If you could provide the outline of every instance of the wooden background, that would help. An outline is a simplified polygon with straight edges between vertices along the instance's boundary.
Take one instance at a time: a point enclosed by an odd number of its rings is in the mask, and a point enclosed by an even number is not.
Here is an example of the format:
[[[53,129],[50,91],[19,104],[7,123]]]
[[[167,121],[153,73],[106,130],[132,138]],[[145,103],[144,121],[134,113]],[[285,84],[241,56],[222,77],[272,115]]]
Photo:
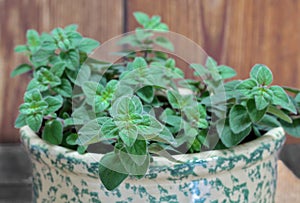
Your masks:
[[[243,0],[154,0],[63,0],[0,0],[0,88],[0,142],[17,142],[19,139],[17,130],[12,127],[18,112],[18,107],[21,102],[29,78],[23,77],[9,78],[10,73],[16,65],[25,62],[25,58],[13,52],[14,46],[25,43],[25,34],[27,29],[36,29],[40,32],[49,31],[55,27],[75,23],[79,25],[79,29],[85,36],[94,38],[102,42],[124,32],[134,30],[136,23],[131,15],[133,11],[143,11],[151,15],[157,14],[162,16],[163,21],[169,25],[170,30],[184,35],[201,45],[208,54],[214,57],[219,63],[226,64],[233,67],[237,70],[239,78],[246,78],[251,67],[257,63],[263,63],[270,67],[274,73],[275,84],[300,87],[299,75],[300,77],[300,0],[265,0],[261,1]],[[289,143],[299,141],[289,138]]]

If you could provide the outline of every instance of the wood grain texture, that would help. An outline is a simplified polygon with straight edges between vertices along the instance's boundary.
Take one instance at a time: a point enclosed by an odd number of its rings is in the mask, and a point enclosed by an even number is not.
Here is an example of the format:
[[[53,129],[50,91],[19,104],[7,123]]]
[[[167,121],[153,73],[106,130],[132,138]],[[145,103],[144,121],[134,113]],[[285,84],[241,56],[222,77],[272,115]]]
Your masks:
[[[162,20],[169,25],[170,30],[184,35],[199,44],[208,54],[216,59],[219,63],[228,65],[235,68],[238,73],[238,78],[247,78],[250,70],[254,64],[259,63],[265,64],[272,69],[274,76],[274,84],[300,87],[300,55],[300,0],[285,0],[287,1],[273,0],[256,1],[244,0],[239,1],[229,0],[188,0],[184,1],[178,0],[156,0],[154,4],[152,0],[128,0],[127,17],[128,15],[127,31],[133,30],[137,25],[131,14],[135,11],[142,11],[152,15],[158,15],[162,16]],[[289,137],[287,142],[291,143],[300,141]],[[191,75],[190,70],[184,67],[185,72],[189,76]]]
[[[27,76],[21,76],[11,79],[9,74],[18,64],[26,62],[26,58],[14,53],[13,49],[16,45],[25,43],[25,35],[27,29],[36,29],[40,32],[47,32],[58,26],[65,26],[69,24],[74,23],[79,25],[79,30],[85,36],[94,38],[102,42],[122,33],[123,31],[123,0],[104,0],[106,1],[91,0],[87,1],[83,0],[66,0],[62,1],[58,0],[0,0],[0,22],[1,26],[0,35],[1,39],[0,54],[0,120],[0,142],[18,142],[19,138],[18,131],[13,127],[15,119],[18,113],[18,105],[22,102],[25,89],[29,80]]]
[[[0,142],[18,141],[18,132],[13,127],[14,120],[17,115],[17,107],[22,101],[22,96],[29,78],[23,77],[9,78],[10,71],[18,64],[24,62],[25,58],[13,53],[14,45],[25,43],[25,33],[27,29],[32,28],[40,31],[48,31],[57,26],[64,26],[71,23],[79,23],[79,31],[102,42],[121,33],[125,24],[127,32],[133,30],[137,25],[132,15],[133,11],[143,11],[151,15],[156,14],[161,15],[164,22],[169,25],[170,30],[184,35],[202,46],[206,52],[222,64],[226,64],[233,67],[237,70],[239,78],[246,78],[251,67],[257,63],[263,63],[269,66],[274,73],[274,80],[275,84],[300,87],[300,81],[298,77],[300,73],[300,0],[270,0],[258,1],[242,0],[238,1],[230,0],[155,0],[155,3],[151,0],[63,0],[0,0],[0,20],[1,26],[0,35],[1,39],[0,44],[0,99]],[[183,68],[189,77],[193,75],[187,68]],[[123,18],[125,10],[127,19]],[[289,138],[289,142],[296,142]]]

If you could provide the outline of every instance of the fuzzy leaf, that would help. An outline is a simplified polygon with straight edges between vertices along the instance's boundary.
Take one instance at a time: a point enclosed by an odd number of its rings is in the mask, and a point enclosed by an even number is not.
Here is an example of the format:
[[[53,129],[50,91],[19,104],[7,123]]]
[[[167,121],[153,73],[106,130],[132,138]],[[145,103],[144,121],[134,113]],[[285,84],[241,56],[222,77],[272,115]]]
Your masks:
[[[258,84],[257,83],[254,79],[247,79],[243,81],[236,86],[236,89],[243,94],[248,97],[251,96],[252,91],[255,86],[256,88]]]
[[[81,145],[86,145],[95,143],[100,141],[101,134],[100,131],[101,126],[99,124],[97,120],[98,119],[94,119],[85,124],[78,132],[78,139],[76,140],[76,144]]]
[[[234,133],[231,129],[230,125],[228,120],[226,120],[222,132],[219,128],[218,131],[219,135],[222,142],[226,147],[230,147],[235,146],[237,145],[247,137],[251,131],[251,126],[246,127],[244,130],[238,133]]]
[[[154,43],[168,50],[173,51],[174,51],[174,45],[167,39],[163,37],[157,37],[156,39],[155,37]]]
[[[38,32],[34,30],[30,29],[31,30],[28,30],[26,35],[27,39],[27,43],[28,47],[32,53],[34,53],[40,48],[41,44],[40,38]]]
[[[28,72],[34,68],[28,64],[21,64],[12,71],[10,76],[13,77],[18,76],[16,75],[20,75],[24,73]]]
[[[83,38],[80,42],[79,46],[78,47],[79,50],[83,52],[90,53],[101,44],[97,41],[93,39],[87,38]]]
[[[125,146],[126,151],[127,153],[134,162],[139,166],[140,166],[146,161],[148,154],[147,145],[146,140],[139,138],[143,138],[140,136],[131,147]]]
[[[254,97],[257,110],[260,110],[258,111],[265,109],[270,103],[264,96],[264,94],[261,94],[257,95]]]
[[[269,105],[267,112],[272,114],[277,117],[289,123],[292,123],[292,119],[289,116],[279,109],[271,105],[270,107]]]
[[[143,26],[147,24],[149,21],[150,20],[148,15],[142,12],[134,12],[133,14],[136,20],[139,24]]]
[[[273,116],[266,114],[265,115],[258,123],[257,127],[262,130],[267,131],[273,128],[280,127],[281,125],[281,123]]]
[[[229,113],[229,122],[232,132],[236,134],[246,130],[252,123],[247,111],[247,110],[244,106],[240,105],[234,105],[231,109]]]
[[[107,189],[111,191],[112,190],[113,190],[120,185],[123,181],[125,179],[128,177],[128,174],[122,163],[120,159],[116,154],[112,152],[113,153],[108,153],[104,155],[101,159],[99,163],[99,176],[101,181],[106,188]]]
[[[132,65],[133,69],[145,68],[147,67],[147,63],[144,58],[140,57],[136,57],[133,62]]]
[[[61,144],[62,143],[63,135],[63,127],[61,122],[57,120],[51,120],[46,122],[42,135],[43,140],[44,140],[52,144],[57,145]]]
[[[112,119],[107,119],[107,121],[103,123],[103,125],[101,127],[101,132],[104,137],[109,138],[116,138],[119,134],[119,130],[118,128]]]
[[[250,73],[250,77],[256,80],[261,85],[269,85],[271,84],[273,80],[273,76],[271,70],[266,66],[262,64],[257,64],[251,69]]]
[[[253,122],[257,122],[262,119],[265,114],[267,110],[267,108],[261,110],[257,110],[256,108],[255,101],[253,99],[249,99],[251,100],[248,100],[247,105],[247,110],[250,117],[252,121]]]
[[[291,111],[293,113],[297,113],[295,106],[293,105],[288,96],[282,87],[278,86],[273,86],[269,88],[273,93],[272,104],[281,106],[284,109]]]
[[[44,99],[47,102],[48,106],[44,113],[46,115],[56,111],[61,108],[61,107],[63,103],[63,98],[59,95],[60,96],[52,97],[54,96],[49,96]]]
[[[220,76],[221,74],[222,79],[228,79],[233,77],[236,76],[236,72],[233,68],[223,65],[219,65],[217,69],[218,69]]]
[[[71,97],[72,95],[72,87],[70,82],[66,79],[62,79],[61,82],[61,84],[60,85],[53,88],[54,91],[61,95],[65,97]]]
[[[119,135],[122,140],[126,145],[130,147],[131,146],[133,145],[136,140],[138,135],[138,131],[136,126],[133,125],[129,126],[131,125],[124,127],[119,131]]]
[[[20,113],[17,118],[15,122],[14,128],[15,127],[16,128],[20,128],[26,125],[27,124],[26,121],[26,115],[21,113]]]
[[[298,138],[300,138],[300,118],[296,118],[298,119],[294,119],[292,123],[284,122],[286,121],[281,121],[282,126],[284,129],[288,134]]]
[[[52,68],[50,70],[55,76],[60,77],[61,77],[64,72],[66,66],[64,62],[61,62],[54,64]]]
[[[14,49],[14,50],[16,53],[20,53],[29,51],[27,46],[25,45],[17,45]]]
[[[40,128],[42,124],[43,119],[43,115],[40,113],[36,113],[38,114],[27,115],[26,118],[26,122],[29,127],[34,131],[37,132]]]
[[[142,88],[137,91],[137,95],[144,101],[147,103],[151,103],[153,101],[154,97],[154,87],[150,86],[146,86]]]
[[[168,101],[170,102],[171,106],[175,109],[180,109],[180,107],[177,97],[176,99],[176,94],[173,92],[172,91],[168,91],[167,94]]]
[[[70,70],[74,70],[74,71],[78,70],[79,66],[79,53],[75,50],[71,50],[67,52],[61,52],[60,56],[61,60],[65,62],[66,64],[66,68]]]

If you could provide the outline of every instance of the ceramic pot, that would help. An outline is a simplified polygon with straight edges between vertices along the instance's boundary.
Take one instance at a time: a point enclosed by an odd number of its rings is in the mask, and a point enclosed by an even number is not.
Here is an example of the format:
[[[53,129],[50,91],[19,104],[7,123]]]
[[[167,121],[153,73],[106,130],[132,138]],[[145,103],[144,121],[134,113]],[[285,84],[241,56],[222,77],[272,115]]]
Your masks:
[[[98,162],[103,155],[90,153],[81,155],[76,152],[62,147],[51,145],[43,141],[28,127],[22,127],[21,132],[21,138],[31,158],[33,167],[33,202],[74,202],[78,203],[99,202],[140,202],[178,202],[182,203],[193,202],[260,202],[269,203],[274,202],[276,187],[278,153],[285,141],[285,137],[282,128],[276,128],[270,131],[265,135],[253,141],[225,150],[217,150],[192,154],[175,156],[185,163],[180,164],[171,162],[162,157],[155,157],[146,176],[139,180],[128,178],[114,191],[107,191],[101,183],[98,177]]]

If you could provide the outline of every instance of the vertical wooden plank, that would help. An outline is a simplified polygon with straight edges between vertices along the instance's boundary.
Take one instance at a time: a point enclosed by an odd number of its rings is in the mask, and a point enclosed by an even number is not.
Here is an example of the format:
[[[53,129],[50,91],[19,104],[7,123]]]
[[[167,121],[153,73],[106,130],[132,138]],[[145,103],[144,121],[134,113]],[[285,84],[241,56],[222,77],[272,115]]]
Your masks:
[[[162,16],[163,21],[169,25],[171,31],[181,33],[196,42],[204,48],[207,53],[215,58],[221,63],[225,63],[235,68],[238,72],[238,77],[243,78],[248,77],[248,72],[255,63],[263,63],[269,66],[275,74],[275,83],[283,85],[291,85],[300,87],[300,82],[297,78],[299,71],[300,45],[300,35],[298,34],[300,30],[300,13],[298,12],[300,7],[300,1],[289,0],[283,1],[278,0],[250,1],[245,0],[237,1],[209,0],[188,0],[184,1],[176,0],[156,0],[155,2],[148,0],[129,0],[127,12],[128,19],[127,30],[133,30],[137,25],[132,16],[133,11],[142,11],[152,15],[156,14]]]
[[[127,31],[133,30],[137,25],[131,14],[135,11],[143,11],[150,15],[158,15],[162,16],[162,20],[169,25],[171,31],[182,34],[194,41],[204,48],[207,53],[216,59],[219,63],[226,64],[233,67],[237,70],[238,74],[237,78],[247,78],[250,70],[254,64],[261,63],[265,64],[271,68],[274,74],[274,84],[300,87],[300,80],[298,79],[300,72],[300,1],[290,0],[283,1],[277,0],[252,1],[248,0],[242,0],[238,1],[230,0],[226,1],[222,0],[188,0],[184,1],[178,0],[157,0],[154,2],[150,0],[129,0],[127,6],[127,14],[128,18]],[[191,76],[191,70],[184,67],[187,76]],[[296,140],[289,139],[292,143]]]
[[[65,26],[69,24],[74,23],[79,25],[79,30],[85,36],[94,38],[102,42],[122,33],[123,31],[123,0],[91,0],[87,1],[83,0],[66,0],[62,1],[56,0],[0,0],[0,21],[1,27],[0,34],[1,38],[0,55],[0,121],[0,142],[15,142],[19,140],[18,131],[13,127],[15,119],[18,113],[18,106],[22,101],[23,94],[27,85],[29,78],[25,76],[19,77],[12,79],[8,76],[15,66],[26,61],[25,57],[13,53],[13,49],[16,45],[25,43],[25,34],[27,29],[36,29],[40,32],[49,31],[58,26]]]

